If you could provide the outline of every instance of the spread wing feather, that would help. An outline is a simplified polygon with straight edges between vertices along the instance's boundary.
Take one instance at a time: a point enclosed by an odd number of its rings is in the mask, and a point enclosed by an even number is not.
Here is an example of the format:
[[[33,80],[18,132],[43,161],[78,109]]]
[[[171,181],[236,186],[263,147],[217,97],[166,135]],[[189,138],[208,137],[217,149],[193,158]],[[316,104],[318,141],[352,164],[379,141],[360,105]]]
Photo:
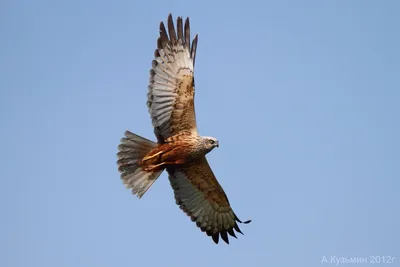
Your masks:
[[[171,13],[168,17],[168,34],[163,22],[160,23],[160,36],[157,42],[157,48],[154,54],[155,59],[153,60],[148,89],[148,100],[147,104],[156,136],[159,142],[163,143],[165,139],[183,130],[197,133],[194,105],[194,65],[198,38],[197,34],[190,45],[190,29],[189,18],[186,19],[184,27],[181,16],[177,18],[177,27],[176,32]]]
[[[213,173],[205,157],[203,157],[184,165],[168,167],[169,179],[174,192],[177,205],[194,221],[199,228],[209,236],[211,236],[215,243],[218,243],[220,236],[227,243],[229,243],[228,234],[236,238],[235,231],[242,233],[237,223],[241,222],[235,214],[230,206],[228,199]]]

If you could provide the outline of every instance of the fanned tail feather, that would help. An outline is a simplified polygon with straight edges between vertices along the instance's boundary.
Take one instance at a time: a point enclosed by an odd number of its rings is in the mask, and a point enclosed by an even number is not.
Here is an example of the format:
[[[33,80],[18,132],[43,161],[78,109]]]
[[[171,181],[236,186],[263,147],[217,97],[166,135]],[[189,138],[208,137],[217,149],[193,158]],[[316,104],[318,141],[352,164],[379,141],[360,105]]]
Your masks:
[[[118,169],[121,173],[121,178],[125,186],[133,191],[131,192],[141,198],[144,194],[161,174],[163,169],[155,171],[146,171],[142,170],[140,163],[145,155],[157,146],[157,144],[149,140],[127,131],[126,130],[125,135],[121,140],[121,142],[118,148],[119,152],[117,153],[118,161],[117,159]]]

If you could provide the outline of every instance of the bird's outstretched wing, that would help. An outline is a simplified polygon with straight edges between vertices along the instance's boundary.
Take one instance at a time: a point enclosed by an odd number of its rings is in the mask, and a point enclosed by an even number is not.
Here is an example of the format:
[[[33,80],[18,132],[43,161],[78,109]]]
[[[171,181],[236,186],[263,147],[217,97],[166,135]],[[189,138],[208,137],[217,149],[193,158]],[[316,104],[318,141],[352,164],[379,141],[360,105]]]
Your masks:
[[[152,120],[153,127],[159,143],[163,143],[165,139],[183,130],[197,133],[194,105],[194,93],[195,89],[194,80],[194,68],[198,36],[197,38],[197,34],[190,45],[190,31],[189,18],[187,18],[184,25],[181,17],[177,17],[177,27],[175,31],[173,20],[171,13],[168,17],[168,34],[163,22],[160,23],[160,36],[157,42],[157,47],[152,64],[148,89],[148,100],[147,104]]]
[[[234,230],[242,234],[237,222],[242,223],[235,214],[230,206],[227,196],[214,175],[205,157],[199,159],[184,165],[168,167],[169,179],[174,192],[177,205],[194,221],[199,228],[209,236],[211,236],[216,244],[219,240],[219,235],[227,243],[229,243],[228,234],[236,238]],[[247,221],[243,223],[248,223],[251,221]]]

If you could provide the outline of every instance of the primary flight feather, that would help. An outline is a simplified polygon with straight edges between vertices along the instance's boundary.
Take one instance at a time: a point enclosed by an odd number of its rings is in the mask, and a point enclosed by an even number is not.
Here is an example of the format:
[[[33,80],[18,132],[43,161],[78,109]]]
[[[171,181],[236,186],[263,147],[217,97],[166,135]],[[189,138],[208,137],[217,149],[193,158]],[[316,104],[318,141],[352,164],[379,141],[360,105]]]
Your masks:
[[[118,148],[118,169],[121,173],[121,178],[124,184],[136,194],[140,199],[166,168],[174,192],[177,205],[195,222],[197,226],[217,243],[220,237],[229,244],[228,234],[236,238],[235,231],[242,233],[237,223],[242,223],[235,214],[230,206],[227,196],[211,170],[205,155],[219,145],[217,138],[200,136],[197,129],[194,105],[195,84],[194,79],[194,69],[198,37],[196,34],[191,44],[189,18],[187,18],[184,25],[181,17],[177,17],[177,26],[175,30],[171,13],[168,17],[167,30],[163,22],[160,23],[160,36],[157,41],[157,48],[154,54],[148,89],[148,98],[147,105],[158,142],[156,143],[127,131]]]

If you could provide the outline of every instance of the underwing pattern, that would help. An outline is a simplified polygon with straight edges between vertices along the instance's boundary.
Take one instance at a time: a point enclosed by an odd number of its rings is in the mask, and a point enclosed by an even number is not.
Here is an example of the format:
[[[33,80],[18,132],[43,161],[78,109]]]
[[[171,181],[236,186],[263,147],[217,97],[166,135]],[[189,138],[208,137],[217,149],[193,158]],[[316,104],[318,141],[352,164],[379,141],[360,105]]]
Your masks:
[[[197,226],[218,244],[220,236],[224,242],[229,243],[228,235],[236,238],[236,233],[242,233],[238,225],[241,221],[235,214],[223,189],[217,180],[206,158],[206,154],[220,145],[214,137],[199,136],[196,121],[194,103],[195,88],[194,71],[198,38],[197,34],[191,41],[189,17],[183,23],[182,17],[177,18],[176,29],[171,14],[168,17],[167,28],[162,21],[160,27],[160,36],[157,41],[157,48],[154,53],[150,75],[147,98],[147,105],[157,139],[157,143],[151,141],[127,131],[119,146],[118,159],[117,163],[123,183],[140,199],[165,169],[168,173],[169,180],[175,196],[176,203],[191,219]]]

